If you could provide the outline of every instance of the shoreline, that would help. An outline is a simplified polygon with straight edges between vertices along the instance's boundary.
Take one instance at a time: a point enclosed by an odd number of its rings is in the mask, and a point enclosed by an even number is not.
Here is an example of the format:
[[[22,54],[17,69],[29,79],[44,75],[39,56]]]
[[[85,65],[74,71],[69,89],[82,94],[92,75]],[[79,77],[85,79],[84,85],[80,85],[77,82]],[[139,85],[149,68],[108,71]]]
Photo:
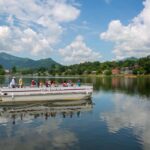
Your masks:
[[[0,75],[0,77],[2,77],[6,76],[10,77],[14,76],[18,78],[20,77],[29,78],[75,78],[79,79],[77,78],[88,77],[101,77],[99,78],[108,77],[117,77],[132,78],[137,78],[146,77],[150,77],[150,74],[144,75],[137,75],[129,74],[123,75],[125,74],[111,75],[105,75],[101,74],[95,75],[97,74],[82,75],[70,75],[66,76],[68,75],[64,76],[56,76],[58,75],[54,76],[49,75],[47,76],[41,76],[27,75],[17,75],[11,74],[13,75]]]

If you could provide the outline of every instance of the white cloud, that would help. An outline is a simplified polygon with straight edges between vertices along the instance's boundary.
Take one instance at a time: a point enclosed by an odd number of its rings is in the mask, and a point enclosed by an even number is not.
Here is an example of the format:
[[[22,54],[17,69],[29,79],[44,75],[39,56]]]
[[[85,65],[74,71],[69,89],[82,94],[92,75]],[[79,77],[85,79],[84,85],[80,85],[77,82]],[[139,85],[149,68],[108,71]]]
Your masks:
[[[74,7],[70,5],[61,4],[57,3],[57,5],[56,3],[52,11],[54,18],[58,21],[70,21],[74,20],[79,16],[80,12],[79,10]]]
[[[100,56],[101,56],[98,52],[94,52],[93,50],[88,47],[87,46],[84,41],[83,37],[79,35],[80,36],[77,36],[73,42],[69,45],[62,49],[59,49],[59,51],[61,55],[64,59],[64,60],[67,64],[71,64],[80,63],[87,61],[94,61],[99,60]]]
[[[44,35],[41,34],[36,32],[30,28],[28,28],[24,30],[21,31],[19,28],[15,27],[0,27],[0,39],[1,37],[0,44],[0,48],[1,50],[17,52],[25,51],[27,53],[31,54],[35,56],[42,53],[43,55],[46,52],[51,52],[52,50],[51,46],[50,45],[50,41],[47,40]]]
[[[149,150],[150,148],[150,122],[149,117],[150,109],[150,104],[147,98],[143,98],[141,99],[137,97],[133,97],[122,94],[115,94],[113,99],[112,102],[114,105],[114,110],[109,112],[102,113],[100,117],[103,120],[107,123],[108,129],[110,133],[115,133],[119,132],[119,130],[126,128],[133,128],[133,133],[138,136],[141,140],[143,144],[144,150]]]
[[[134,18],[133,19],[131,23],[126,26],[123,25],[120,21],[121,20],[114,20],[109,23],[108,29],[107,31],[100,34],[101,39],[102,39],[114,42],[115,44],[114,50],[113,51],[115,54],[117,59],[121,59],[125,57],[134,56],[139,57],[144,56],[148,56],[146,55],[150,54],[150,18],[150,0],[146,0],[144,3],[144,8],[139,15]]]
[[[80,14],[80,10],[70,4],[68,4],[66,0],[50,0],[52,1],[47,0],[43,1],[39,0],[23,0],[19,1],[15,0],[12,0],[8,2],[4,0],[1,0],[0,5],[1,7],[0,12],[2,13],[6,13],[11,14],[18,18],[19,19],[30,21],[36,21],[39,17],[43,16],[47,17],[48,20],[52,18],[55,20],[66,21],[68,21],[75,20],[78,16]]]
[[[14,132],[14,126],[13,126],[9,124],[12,120],[12,118],[10,119],[0,118],[0,124],[1,122],[6,125],[8,126],[3,126],[5,137],[0,140],[1,149],[6,150],[19,149],[21,144],[21,149],[24,150],[28,149],[29,150],[41,148],[41,144],[42,145],[42,149],[49,149],[53,150],[57,149],[68,150],[77,147],[77,146],[79,143],[79,141],[75,133],[69,130],[65,129],[61,129],[62,120],[58,119],[57,120],[52,118],[51,119],[44,122],[41,120],[42,122],[39,124],[35,126],[32,125],[33,117],[35,116],[27,116],[27,114],[23,117],[23,122],[27,124],[26,125],[22,125],[25,127],[23,129],[20,121],[19,123],[20,119],[19,117],[18,120],[14,123],[18,124],[19,128],[17,128]],[[21,139],[21,138],[25,139],[23,142]],[[28,120],[24,120],[25,118]],[[9,129],[7,128],[9,125]],[[12,133],[14,133],[13,135],[12,137]],[[8,118],[8,113],[7,116]],[[31,119],[31,123],[30,121]]]
[[[52,51],[54,45],[58,43],[63,32],[64,31],[62,26],[61,23],[72,21],[78,18],[80,11],[77,7],[72,4],[74,3],[68,3],[68,1],[66,0],[43,0],[45,1],[37,0],[20,0],[22,1],[14,0],[8,1],[4,0],[0,0],[0,18],[2,18],[3,22],[1,22],[0,29],[0,50],[6,51],[10,51],[14,52],[15,51],[24,52],[28,53],[32,55],[38,55],[40,56],[46,54],[45,56],[48,57],[48,56]]]
[[[0,39],[7,38],[9,34],[9,32],[10,32],[8,27],[6,26],[0,26]]]

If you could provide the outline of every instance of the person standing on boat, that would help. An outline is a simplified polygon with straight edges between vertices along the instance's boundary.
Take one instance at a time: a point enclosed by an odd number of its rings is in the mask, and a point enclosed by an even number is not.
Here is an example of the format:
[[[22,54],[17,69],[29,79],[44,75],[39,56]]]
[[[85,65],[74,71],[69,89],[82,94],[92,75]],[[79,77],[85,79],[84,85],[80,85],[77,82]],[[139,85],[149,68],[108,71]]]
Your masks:
[[[62,83],[63,87],[67,87],[68,86],[66,81],[65,81]]]
[[[51,80],[48,80],[48,86],[51,87]]]
[[[16,84],[15,77],[13,77],[10,83],[10,87],[13,88],[17,87],[16,86]]]
[[[37,84],[36,83],[33,79],[31,82],[31,87],[33,87]]]
[[[21,77],[19,80],[19,88],[22,88],[23,86],[23,81]]]
[[[49,86],[48,81],[49,80],[46,80],[45,85],[47,88]]]
[[[77,82],[78,87],[79,86],[81,86],[81,83],[79,79]]]
[[[42,79],[39,83],[39,87],[43,87],[43,84]]]

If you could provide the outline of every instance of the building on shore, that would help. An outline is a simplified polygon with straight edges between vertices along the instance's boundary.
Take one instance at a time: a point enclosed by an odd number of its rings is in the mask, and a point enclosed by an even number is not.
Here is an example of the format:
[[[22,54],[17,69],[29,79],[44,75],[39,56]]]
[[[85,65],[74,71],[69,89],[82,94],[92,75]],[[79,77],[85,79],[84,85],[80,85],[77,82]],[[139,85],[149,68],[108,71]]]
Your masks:
[[[120,74],[120,69],[119,68],[115,68],[113,69],[112,70],[112,75],[116,75]]]
[[[123,74],[127,74],[125,75],[129,74],[133,74],[133,68],[131,67],[123,67],[122,69],[121,67],[121,72],[119,73]]]
[[[9,69],[5,69],[5,74],[10,74],[10,70]]]

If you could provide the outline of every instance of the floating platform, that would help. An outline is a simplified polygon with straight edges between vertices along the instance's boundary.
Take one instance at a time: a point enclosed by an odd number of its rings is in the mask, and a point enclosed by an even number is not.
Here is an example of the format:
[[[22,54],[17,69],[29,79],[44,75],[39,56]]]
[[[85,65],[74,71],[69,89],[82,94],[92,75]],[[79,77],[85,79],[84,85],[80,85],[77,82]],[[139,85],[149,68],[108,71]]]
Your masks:
[[[83,86],[77,87],[79,86],[67,87],[63,87],[57,86],[59,87],[50,87],[36,88],[38,87],[32,88],[28,87],[20,88],[1,88],[0,91],[0,101],[5,102],[31,102],[40,101],[44,101],[69,100],[76,100],[89,99],[91,96],[93,91],[93,87],[91,86]]]

